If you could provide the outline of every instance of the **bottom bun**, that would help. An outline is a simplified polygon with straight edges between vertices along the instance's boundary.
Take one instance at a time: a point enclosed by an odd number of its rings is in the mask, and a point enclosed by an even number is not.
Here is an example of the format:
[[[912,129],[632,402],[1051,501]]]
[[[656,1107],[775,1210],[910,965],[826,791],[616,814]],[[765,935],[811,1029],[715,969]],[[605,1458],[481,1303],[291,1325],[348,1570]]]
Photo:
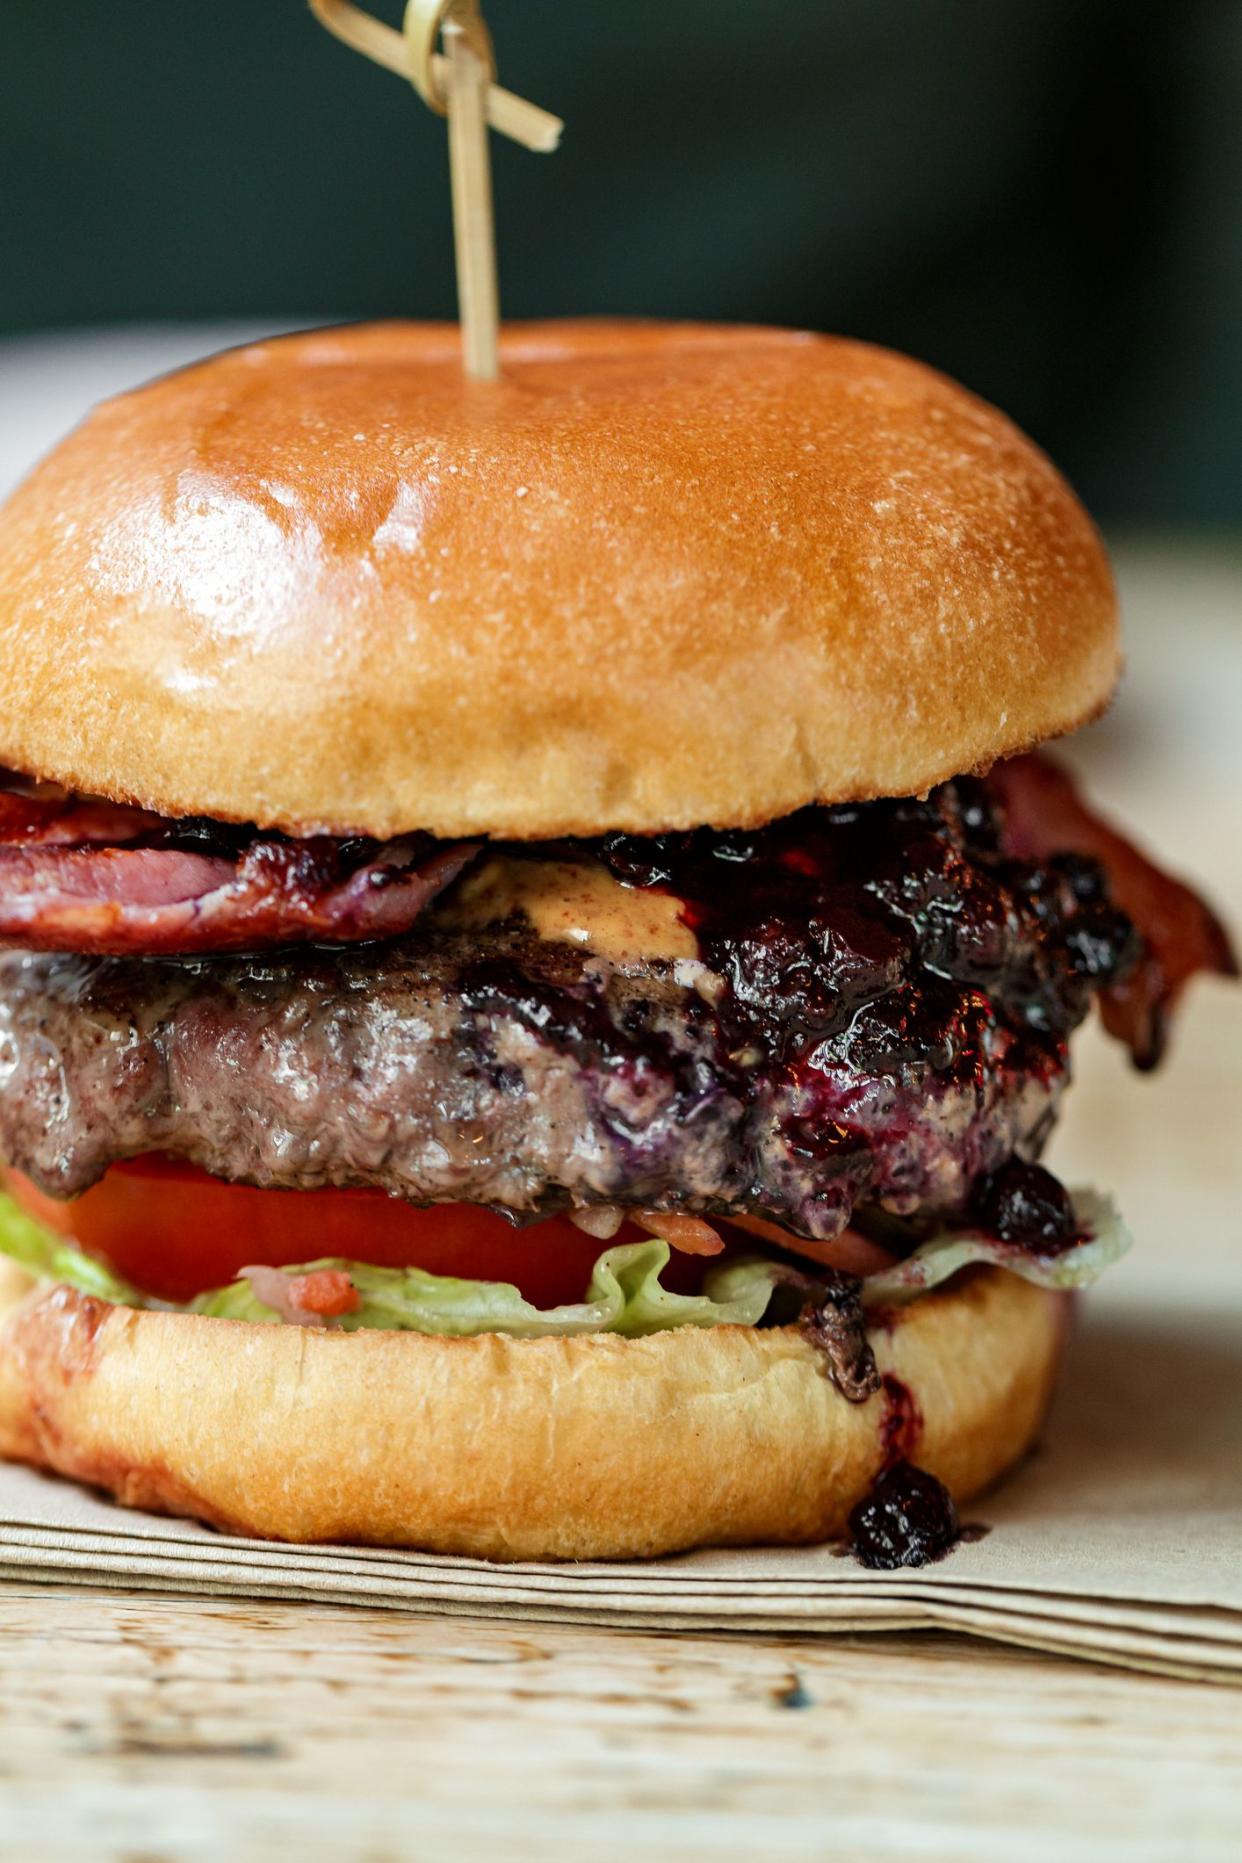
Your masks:
[[[456,1340],[372,1330],[350,1334],[114,1307],[61,1286],[32,1293],[0,1287],[0,1454],[106,1488],[127,1505],[198,1518],[235,1534],[287,1540],[384,1544],[497,1559],[637,1558],[707,1545],[814,1542],[838,1536],[889,1455],[903,1454],[940,1478],[963,1504],[1015,1463],[1035,1439],[1052,1393],[1068,1301],[997,1270],[980,1270],[883,1317],[871,1336],[886,1388],[860,1406],[847,1403],[827,1377],[822,1359],[796,1329],[682,1329],[630,1340],[611,1335],[526,1341],[495,1334]]]

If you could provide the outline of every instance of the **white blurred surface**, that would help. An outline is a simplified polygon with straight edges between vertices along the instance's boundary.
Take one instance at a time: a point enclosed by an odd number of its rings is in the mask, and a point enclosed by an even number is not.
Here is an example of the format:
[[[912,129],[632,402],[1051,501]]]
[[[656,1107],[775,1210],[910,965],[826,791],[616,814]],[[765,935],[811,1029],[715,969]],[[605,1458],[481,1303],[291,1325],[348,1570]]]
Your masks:
[[[4,496],[35,461],[82,419],[95,403],[219,350],[287,330],[334,321],[326,316],[262,325],[241,321],[211,325],[143,326],[24,337],[0,343],[0,496]]]
[[[1104,721],[1070,742],[1065,754],[1088,775],[1092,796],[1169,865],[1202,884],[1235,931],[1242,926],[1242,536],[1232,545],[1156,539],[1120,539],[1115,548],[1126,618],[1128,671],[1119,699]],[[1209,980],[1191,988],[1167,1064],[1153,1077],[1139,1077],[1094,1025],[1081,1032],[1076,1049],[1079,1078],[1051,1159],[1069,1181],[1092,1180],[1115,1190],[1139,1244],[1127,1264],[1107,1278],[1093,1300],[1121,1304],[1152,1298],[1197,1304],[1217,1298],[1242,1312],[1242,987]],[[242,324],[136,329],[25,339],[0,346],[0,495],[99,399],[228,345],[273,332]]]
[[[1129,665],[1119,698],[1106,719],[1066,745],[1064,754],[1086,775],[1093,799],[1174,871],[1196,882],[1225,918],[1237,942],[1242,931],[1242,546],[1129,539],[1117,547]],[[1122,1270],[1105,1279],[1093,1300],[1115,1302],[1153,1297],[1197,1305],[1218,1297],[1242,1317],[1242,985],[1213,979],[1196,981],[1186,997],[1165,1065],[1152,1076],[1138,1076],[1094,1023],[1080,1034],[1075,1049],[1078,1079],[1050,1160],[1069,1181],[1092,1179],[1115,1190],[1136,1235],[1136,1248]]]

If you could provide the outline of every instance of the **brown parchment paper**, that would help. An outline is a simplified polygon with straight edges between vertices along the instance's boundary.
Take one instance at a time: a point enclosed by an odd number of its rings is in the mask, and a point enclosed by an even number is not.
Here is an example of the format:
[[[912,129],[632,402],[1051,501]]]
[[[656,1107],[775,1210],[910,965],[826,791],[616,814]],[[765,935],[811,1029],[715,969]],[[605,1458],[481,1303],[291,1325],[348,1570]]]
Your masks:
[[[288,1546],[230,1538],[198,1525],[119,1509],[98,1495],[24,1469],[0,1466],[0,1571],[14,1577],[86,1584],[108,1581],[151,1590],[291,1599],[642,1628],[786,1632],[942,1628],[1176,1675],[1242,1681],[1242,1328],[1228,1308],[1204,1309],[1140,1300],[1088,1307],[1072,1343],[1065,1382],[1043,1447],[1004,1486],[971,1510],[991,1531],[937,1566],[892,1574],[868,1572],[832,1547],[709,1551],[644,1564],[505,1565],[380,1549]]]

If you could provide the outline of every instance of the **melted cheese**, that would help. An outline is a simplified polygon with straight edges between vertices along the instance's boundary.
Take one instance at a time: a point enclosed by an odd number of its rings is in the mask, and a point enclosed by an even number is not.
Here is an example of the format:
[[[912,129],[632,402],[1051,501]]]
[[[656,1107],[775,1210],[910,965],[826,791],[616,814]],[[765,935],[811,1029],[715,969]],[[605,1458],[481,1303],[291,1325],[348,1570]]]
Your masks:
[[[541,939],[575,945],[619,965],[650,959],[697,959],[699,947],[694,933],[680,920],[681,902],[667,894],[623,886],[603,866],[497,855],[466,874],[439,916],[462,929],[483,929],[521,912]]]

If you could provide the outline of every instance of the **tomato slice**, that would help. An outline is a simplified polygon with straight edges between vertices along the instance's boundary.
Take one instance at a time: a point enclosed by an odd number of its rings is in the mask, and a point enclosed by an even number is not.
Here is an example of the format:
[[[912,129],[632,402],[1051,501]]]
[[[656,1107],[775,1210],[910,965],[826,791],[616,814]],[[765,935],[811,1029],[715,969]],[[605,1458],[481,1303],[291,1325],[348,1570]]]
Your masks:
[[[418,1208],[370,1189],[266,1190],[226,1182],[180,1160],[152,1155],[112,1166],[100,1183],[72,1202],[50,1199],[18,1172],[7,1173],[7,1189],[30,1214],[57,1233],[68,1236],[135,1286],[157,1298],[179,1303],[236,1279],[243,1267],[259,1264],[281,1267],[330,1256],[392,1267],[418,1266],[432,1273],[514,1283],[527,1299],[543,1307],[581,1300],[595,1260],[610,1244],[584,1234],[564,1216],[548,1217],[520,1231],[488,1210],[465,1203]],[[685,1292],[700,1285],[703,1263],[676,1254],[663,1278],[666,1285]],[[647,1239],[627,1224],[614,1239],[617,1243]]]

